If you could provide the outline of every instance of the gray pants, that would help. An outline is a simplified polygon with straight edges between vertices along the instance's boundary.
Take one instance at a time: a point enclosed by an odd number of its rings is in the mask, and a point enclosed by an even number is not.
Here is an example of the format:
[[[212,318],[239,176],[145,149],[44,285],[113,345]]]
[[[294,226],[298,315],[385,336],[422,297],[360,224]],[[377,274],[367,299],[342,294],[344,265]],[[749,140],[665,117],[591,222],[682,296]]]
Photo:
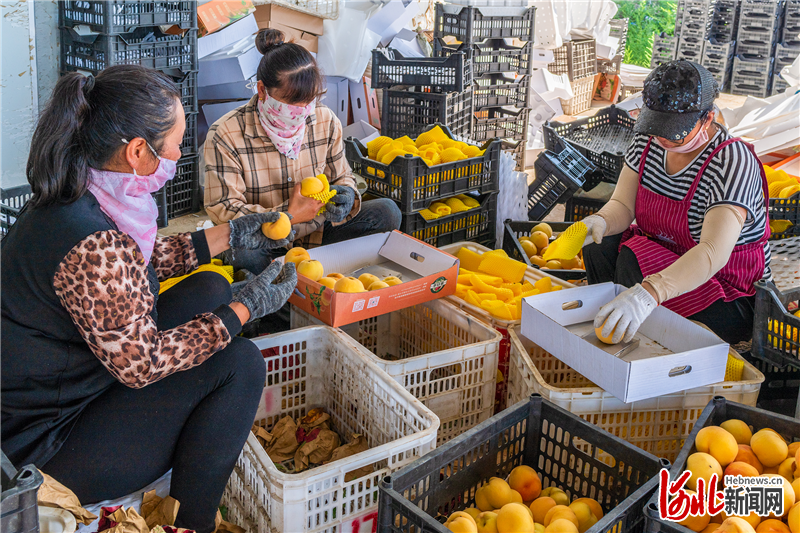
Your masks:
[[[402,217],[401,212],[396,203],[389,199],[377,199],[363,202],[359,213],[353,219],[346,223],[335,227],[329,222],[324,222],[322,244],[326,245],[344,241],[368,235],[396,230],[400,228]],[[273,260],[286,254],[287,250],[283,249],[265,250],[267,249],[249,250],[238,249],[225,251],[226,258],[235,270],[247,270],[257,275],[263,271]]]

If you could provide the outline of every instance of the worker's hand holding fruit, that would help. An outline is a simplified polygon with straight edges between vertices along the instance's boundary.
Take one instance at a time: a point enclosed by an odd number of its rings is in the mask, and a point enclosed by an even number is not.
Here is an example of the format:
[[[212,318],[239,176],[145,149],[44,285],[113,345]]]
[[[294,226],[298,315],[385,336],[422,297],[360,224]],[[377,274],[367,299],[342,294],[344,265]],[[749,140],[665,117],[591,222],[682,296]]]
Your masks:
[[[291,217],[279,211],[272,211],[261,213],[254,213],[234,219],[229,222],[230,230],[230,247],[236,249],[273,249],[287,247],[294,238],[294,232],[291,227]],[[271,227],[271,231],[263,230]]]
[[[249,312],[249,318],[243,322],[248,322],[278,311],[289,299],[297,283],[296,265],[290,261],[283,265],[278,261],[273,261],[267,268],[252,281],[246,285],[233,297],[232,302],[237,302],[243,304]],[[277,283],[272,283],[278,278],[281,273],[282,280]]]
[[[289,200],[289,204],[287,212],[292,216],[295,224],[309,222],[315,218],[324,204],[323,202],[314,198],[306,196],[302,194],[302,186],[299,182],[295,187]]]
[[[611,344],[617,344],[622,340],[630,342],[641,325],[653,310],[659,305],[654,298],[640,283],[621,293],[613,300],[601,308],[594,320],[594,328],[603,328],[598,337],[605,342],[611,336]]]

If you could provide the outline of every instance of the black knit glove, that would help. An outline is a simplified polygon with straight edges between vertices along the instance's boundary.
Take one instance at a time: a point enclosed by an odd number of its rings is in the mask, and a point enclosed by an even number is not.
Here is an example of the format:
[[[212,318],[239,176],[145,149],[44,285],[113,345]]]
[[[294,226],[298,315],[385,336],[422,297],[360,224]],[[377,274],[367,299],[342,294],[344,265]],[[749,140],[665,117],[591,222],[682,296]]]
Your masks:
[[[326,206],[324,214],[326,220],[334,223],[343,222],[352,209],[354,204],[356,192],[353,188],[347,186],[337,185],[333,185],[329,188],[338,192]]]
[[[247,215],[234,219],[229,222],[230,228],[230,247],[233,249],[259,249],[264,248],[268,249],[285,248],[294,240],[295,233],[293,229],[288,238],[275,241],[266,237],[261,230],[262,224],[276,222],[280,217],[281,212],[275,211],[259,213]],[[291,220],[291,215],[286,214]]]
[[[245,305],[250,312],[249,322],[277,311],[285,304],[291,295],[297,283],[295,263],[287,263],[281,271],[281,262],[273,261],[265,270],[252,281],[246,285],[232,298],[232,302],[239,302]],[[277,283],[272,283],[280,273],[282,279]]]

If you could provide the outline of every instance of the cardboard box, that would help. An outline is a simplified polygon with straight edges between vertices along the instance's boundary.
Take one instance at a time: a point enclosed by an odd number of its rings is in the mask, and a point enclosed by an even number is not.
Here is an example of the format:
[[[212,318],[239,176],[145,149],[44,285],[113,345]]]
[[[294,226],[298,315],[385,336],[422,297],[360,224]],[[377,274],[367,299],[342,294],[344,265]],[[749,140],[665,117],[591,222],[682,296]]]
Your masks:
[[[381,129],[380,115],[378,107],[378,102],[375,90],[371,88],[371,80],[364,76],[360,82],[349,82],[350,95],[352,114],[354,122],[362,121],[367,123],[379,130]]]
[[[248,100],[238,100],[240,101],[235,101],[220,103],[206,104],[202,106],[202,112],[208,126],[210,127],[221,118],[229,112],[242,106],[247,104]]]
[[[252,0],[210,0],[197,6],[198,30],[198,38],[219,30],[255,11]]]
[[[256,49],[253,37],[248,36],[243,39],[216,52],[199,61],[198,86],[216,85],[223,81],[229,83],[242,82],[255,76],[261,59],[263,55]]]
[[[343,138],[346,139],[352,137],[358,140],[364,145],[380,136],[380,133],[377,129],[362,121],[357,122],[344,128],[343,129]]]
[[[459,265],[457,258],[398,231],[367,236],[309,250],[309,255],[323,264],[326,273],[339,272],[346,276],[368,272],[379,276],[397,274],[405,283],[376,291],[360,293],[337,293],[303,276],[298,276],[298,285],[288,301],[330,326],[338,327],[453,294],[455,290]]]
[[[259,27],[267,27],[277,29],[283,32],[286,42],[293,42],[301,46],[315,55],[318,51],[318,36],[309,32],[290,27],[280,23],[274,22],[269,22],[264,26]]]
[[[331,109],[343,125],[347,124],[350,106],[349,89],[349,81],[345,78],[340,77],[326,76],[326,92],[319,101]]]
[[[626,403],[655,397],[724,381],[729,346],[708,330],[661,306],[657,307],[643,323],[636,335],[640,347],[621,357],[610,354],[581,337],[587,334],[594,336],[593,321],[599,309],[627,288],[611,283],[602,283],[533,296],[523,300],[521,334],[605,390]]]
[[[620,78],[619,75],[612,75],[600,73],[595,75],[593,90],[593,102],[599,102],[607,105],[611,105],[617,102],[621,88]]]
[[[275,28],[270,23],[278,24],[318,36],[323,34],[323,19],[310,14],[298,11],[276,4],[264,4],[256,6],[255,13],[255,18],[260,28]]]
[[[198,86],[198,100],[202,101],[231,100],[248,99],[257,93],[257,79],[255,76],[249,79],[230,83],[225,83],[214,85]]]
[[[416,16],[420,13],[420,3],[417,1],[408,2],[403,0],[392,0],[387,3],[368,20],[367,29],[381,36],[380,43],[384,46],[388,45],[400,31],[404,29],[411,21]]]
[[[207,56],[241,40],[243,37],[257,33],[259,29],[254,16],[250,14],[220,30],[200,38],[198,38],[198,59],[202,59]]]

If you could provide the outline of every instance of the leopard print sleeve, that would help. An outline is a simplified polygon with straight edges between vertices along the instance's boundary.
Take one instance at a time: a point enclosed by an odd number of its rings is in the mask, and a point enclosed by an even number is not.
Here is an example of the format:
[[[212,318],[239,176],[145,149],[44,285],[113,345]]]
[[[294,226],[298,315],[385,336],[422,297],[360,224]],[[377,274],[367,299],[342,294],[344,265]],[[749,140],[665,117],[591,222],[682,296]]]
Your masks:
[[[194,233],[183,233],[164,237],[157,236],[151,258],[151,263],[154,267],[159,281],[163,281],[169,278],[187,274],[195,270],[202,264],[210,262],[210,255],[205,237],[205,233],[202,231]]]
[[[176,372],[189,369],[198,365],[229,344],[231,335],[220,317],[213,313],[202,313],[189,322],[170,330],[159,331],[150,314],[155,302],[147,281],[147,266],[134,240],[126,234],[112,230],[94,233],[76,245],[67,255],[57,269],[53,281],[55,292],[93,353],[117,380],[130,388],[141,388]]]

